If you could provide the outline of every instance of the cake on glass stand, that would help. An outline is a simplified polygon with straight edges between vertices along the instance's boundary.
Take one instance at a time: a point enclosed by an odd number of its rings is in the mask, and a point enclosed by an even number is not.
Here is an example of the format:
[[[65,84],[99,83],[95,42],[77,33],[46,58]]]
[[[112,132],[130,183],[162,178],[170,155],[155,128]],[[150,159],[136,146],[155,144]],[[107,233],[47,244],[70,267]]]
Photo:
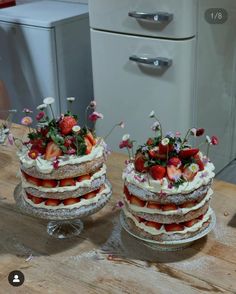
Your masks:
[[[133,157],[133,142],[128,134],[124,135],[120,144],[120,148],[127,148],[131,157],[127,162],[123,172],[124,188],[124,205],[120,217],[122,226],[125,230],[148,246],[160,250],[178,250],[190,245],[194,241],[204,236],[211,231],[215,224],[215,215],[210,206],[210,201],[213,195],[211,187],[214,176],[214,166],[209,157],[209,150],[210,146],[218,144],[218,138],[214,136],[210,137],[206,136],[202,145],[206,145],[206,156],[199,149],[200,146],[192,147],[189,142],[191,138],[204,136],[205,130],[193,128],[188,130],[183,138],[179,132],[163,134],[162,127],[160,122],[153,111],[149,115],[154,121],[152,127],[155,135],[147,139],[146,143],[138,147]]]
[[[111,186],[106,177],[106,166],[105,162],[107,154],[107,148],[103,138],[97,138],[94,131],[85,126],[80,126],[76,115],[71,112],[75,98],[71,97],[67,98],[68,106],[68,111],[58,117],[54,116],[52,104],[54,103],[54,98],[48,97],[43,100],[43,104],[37,107],[38,111],[36,118],[38,127],[34,129],[30,128],[33,121],[32,116],[32,111],[28,109],[24,109],[25,115],[22,119],[21,123],[29,127],[28,137],[27,141],[22,141],[18,138],[13,138],[16,144],[19,148],[18,155],[20,162],[21,181],[16,188],[14,194],[16,204],[23,213],[36,217],[49,220],[47,227],[48,234],[57,238],[66,238],[76,236],[80,234],[83,228],[83,224],[81,218],[95,213],[104,207],[111,197],[112,191]],[[102,114],[96,112],[96,102],[92,101],[86,110],[86,114],[91,121],[95,123],[97,119],[102,118]]]

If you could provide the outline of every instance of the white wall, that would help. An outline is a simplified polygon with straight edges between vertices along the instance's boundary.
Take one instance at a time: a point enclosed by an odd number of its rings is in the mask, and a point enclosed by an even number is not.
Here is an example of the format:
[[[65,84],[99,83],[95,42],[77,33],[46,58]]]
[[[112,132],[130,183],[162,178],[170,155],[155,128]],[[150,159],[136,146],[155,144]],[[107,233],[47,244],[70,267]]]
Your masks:
[[[56,1],[71,2],[84,3],[88,3],[88,0],[53,0],[51,1]],[[22,4],[32,2],[36,2],[36,0],[20,0],[16,0],[17,5],[18,4]],[[38,1],[43,1],[41,0],[37,0]]]

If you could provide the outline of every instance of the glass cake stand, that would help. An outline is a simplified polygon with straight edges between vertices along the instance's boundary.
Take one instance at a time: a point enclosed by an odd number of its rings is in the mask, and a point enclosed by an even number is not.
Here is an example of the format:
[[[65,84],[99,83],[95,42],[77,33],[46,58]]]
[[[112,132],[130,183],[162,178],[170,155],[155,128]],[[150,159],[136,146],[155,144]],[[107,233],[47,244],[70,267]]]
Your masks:
[[[163,241],[157,241],[144,238],[141,237],[133,232],[132,231],[129,227],[125,220],[125,218],[123,210],[121,211],[120,216],[120,223],[124,230],[134,237],[138,239],[146,246],[152,249],[162,251],[174,251],[181,250],[189,246],[195,241],[203,237],[209,233],[214,227],[216,223],[216,217],[214,211],[210,208],[209,207],[211,215],[211,220],[209,226],[199,233],[190,238],[182,239],[184,240]]]
[[[87,206],[77,207],[70,209],[66,208],[62,208],[58,210],[51,210],[43,208],[39,208],[33,207],[26,202],[23,197],[23,192],[22,188],[21,183],[17,185],[14,191],[14,196],[17,206],[22,213],[39,218],[49,220],[47,227],[47,233],[52,236],[60,239],[69,238],[77,236],[82,232],[83,228],[83,222],[79,219],[91,215],[102,209],[107,203],[111,197],[112,193],[111,184],[106,180],[106,184],[109,188],[109,192],[101,195],[96,204]]]

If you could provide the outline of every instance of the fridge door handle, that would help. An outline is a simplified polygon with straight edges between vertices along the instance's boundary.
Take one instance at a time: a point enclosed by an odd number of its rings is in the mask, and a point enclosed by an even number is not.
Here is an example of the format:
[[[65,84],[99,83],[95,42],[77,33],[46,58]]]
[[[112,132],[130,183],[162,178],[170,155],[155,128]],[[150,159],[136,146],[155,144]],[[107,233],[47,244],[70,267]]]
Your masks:
[[[163,12],[147,13],[141,12],[133,11],[128,13],[128,16],[135,18],[138,20],[146,21],[150,22],[159,23],[167,23],[173,20],[173,14],[165,12]]]
[[[150,58],[142,56],[139,56],[133,55],[129,57],[129,60],[133,61],[139,64],[140,64],[148,65],[156,68],[166,68],[172,65],[172,60],[164,57],[160,57]]]

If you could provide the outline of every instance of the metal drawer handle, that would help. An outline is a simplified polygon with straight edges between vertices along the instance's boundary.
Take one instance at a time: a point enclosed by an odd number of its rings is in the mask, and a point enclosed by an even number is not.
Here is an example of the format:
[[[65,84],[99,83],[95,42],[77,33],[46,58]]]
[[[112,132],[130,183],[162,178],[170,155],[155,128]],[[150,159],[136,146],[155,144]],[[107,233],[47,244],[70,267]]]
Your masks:
[[[141,12],[133,11],[134,12],[130,12],[127,14],[131,17],[133,17],[139,20],[147,21],[151,22],[160,23],[164,23],[170,22],[173,18],[173,14],[164,12],[149,13],[145,13]]]
[[[133,55],[129,57],[129,60],[142,64],[148,65],[152,66],[156,68],[166,68],[172,65],[172,60],[167,58],[161,57],[151,58],[139,56]]]

